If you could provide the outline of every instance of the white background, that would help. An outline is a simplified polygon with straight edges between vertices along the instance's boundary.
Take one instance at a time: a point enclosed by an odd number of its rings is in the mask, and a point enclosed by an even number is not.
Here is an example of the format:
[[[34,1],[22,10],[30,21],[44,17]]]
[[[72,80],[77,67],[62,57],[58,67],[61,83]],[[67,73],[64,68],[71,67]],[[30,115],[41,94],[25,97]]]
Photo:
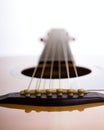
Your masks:
[[[99,55],[103,56],[104,54],[104,0],[0,0],[0,56],[5,56],[26,55],[38,55],[42,52],[43,44],[38,41],[40,37],[45,35],[47,31],[51,29],[52,28],[65,28],[70,34],[76,38],[76,42],[72,43],[71,44],[72,50],[75,55]]]

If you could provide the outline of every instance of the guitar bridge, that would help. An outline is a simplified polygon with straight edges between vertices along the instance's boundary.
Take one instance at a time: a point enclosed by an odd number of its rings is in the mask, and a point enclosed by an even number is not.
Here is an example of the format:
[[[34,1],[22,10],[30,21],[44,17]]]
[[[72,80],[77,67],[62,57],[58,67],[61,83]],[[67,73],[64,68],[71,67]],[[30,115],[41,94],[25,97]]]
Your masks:
[[[78,94],[78,91],[73,91],[73,95],[72,92],[72,90],[68,90],[63,89],[61,92],[61,90],[51,91],[48,90],[44,92],[42,89],[41,92],[35,90],[35,95],[33,90],[29,91],[31,92],[27,92],[26,89],[24,93],[24,91],[19,92],[11,93],[1,96],[0,97],[0,104],[17,104],[26,105],[43,106],[63,106],[78,105],[92,103],[104,102],[104,94],[103,94],[96,92],[83,92],[84,94],[82,97],[82,92],[81,88]],[[69,91],[69,93],[67,92]]]

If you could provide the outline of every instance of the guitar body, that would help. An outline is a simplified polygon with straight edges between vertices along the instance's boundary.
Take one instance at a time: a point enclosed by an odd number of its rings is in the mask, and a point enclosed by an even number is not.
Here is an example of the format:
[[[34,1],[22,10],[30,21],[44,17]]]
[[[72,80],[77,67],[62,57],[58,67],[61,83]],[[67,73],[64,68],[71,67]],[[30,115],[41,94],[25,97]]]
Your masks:
[[[92,130],[90,129],[97,130],[104,130],[104,102],[100,102],[102,103],[95,103],[82,105],[68,106],[57,107],[57,106],[53,107],[31,106],[11,104],[0,104],[0,130],[9,130],[7,129],[14,130],[45,130],[76,130]],[[10,92],[18,92],[21,90],[25,89],[28,85],[31,78],[28,76],[24,75],[21,73],[24,69],[33,67],[37,65],[37,58],[33,56],[22,56],[20,57],[6,57],[0,58],[0,74],[1,72],[0,81],[0,95],[2,95],[6,94]],[[103,90],[104,88],[104,70],[103,65],[104,67],[103,57],[76,57],[76,59],[77,65],[91,69],[91,73],[88,73],[90,74],[79,77],[80,83],[81,88],[88,89],[98,89]],[[71,78],[70,81],[75,88],[76,85],[76,78]],[[63,86],[67,85],[66,84],[65,79],[63,79]],[[56,78],[54,83],[56,87],[57,83],[57,80]],[[104,93],[104,91],[100,91],[100,93]],[[36,79],[33,83],[35,84]]]

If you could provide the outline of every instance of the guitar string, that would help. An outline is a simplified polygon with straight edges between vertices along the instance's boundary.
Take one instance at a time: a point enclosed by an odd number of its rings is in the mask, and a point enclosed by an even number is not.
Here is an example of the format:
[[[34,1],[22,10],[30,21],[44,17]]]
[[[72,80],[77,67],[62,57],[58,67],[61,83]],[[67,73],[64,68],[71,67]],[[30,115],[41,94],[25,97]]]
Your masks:
[[[70,55],[71,59],[73,62],[73,64],[75,75],[77,79],[78,88],[80,88],[80,82],[78,76],[77,65],[76,67],[75,62],[73,56],[74,55]],[[71,52],[71,50],[69,51]],[[71,53],[71,54],[72,54],[73,53]]]
[[[68,79],[70,77],[69,74],[68,60],[67,57],[67,51],[65,51],[65,48],[63,47],[65,60],[66,67]],[[45,69],[47,56],[46,56],[43,67],[41,75],[40,80],[38,87],[38,89],[39,89],[42,77],[43,77],[44,71]],[[54,54],[55,54],[53,50],[53,55],[51,65],[50,78],[51,80],[52,77],[53,68],[54,60]],[[36,73],[38,66],[34,69],[34,70],[31,80],[29,84],[28,89],[30,89],[31,84]],[[60,71],[61,73],[60,68],[61,70],[60,64],[60,60],[59,63],[59,88],[60,86]],[[77,78],[78,76],[78,74],[75,66],[74,64],[74,68],[76,76]],[[50,80],[50,84],[51,84],[51,82]],[[49,84],[49,89],[50,87],[50,86]],[[62,42],[62,44],[63,44],[63,43]],[[54,48],[53,49],[54,51]],[[66,55],[65,53],[66,52]],[[72,58],[73,60],[73,57]],[[69,83],[68,82],[68,84],[69,84]],[[36,86],[37,86],[37,85],[36,84]]]
[[[64,46],[66,45],[63,45],[67,43],[64,41],[62,41],[62,45],[64,53],[65,62],[67,74],[68,79],[70,78],[70,74],[68,73],[70,73],[68,65],[68,55],[67,50]],[[67,79],[68,85],[69,88],[69,79],[68,81]]]
[[[28,86],[27,90],[29,90],[32,84],[34,78],[36,74],[38,67],[38,65],[34,68],[33,73],[31,79]],[[39,65],[39,60],[38,63]],[[47,53],[46,52],[46,54],[47,54]],[[36,84],[36,86],[37,86],[37,85]]]
[[[53,71],[54,60],[55,54],[55,48],[56,50],[55,46],[56,42],[52,43],[54,44],[52,50],[52,55],[51,62],[50,75],[49,88],[50,89],[51,89],[52,83],[53,79],[52,81]]]
[[[38,65],[34,68],[33,73],[31,79],[28,86],[27,90],[29,90],[31,86],[35,75],[38,68]],[[39,61],[38,62],[39,64]]]
[[[39,89],[40,87],[41,82],[44,74],[47,61],[49,52],[51,46],[48,45],[48,48],[46,52],[45,53],[45,58],[42,70],[41,75],[36,84],[36,89]],[[49,44],[48,42],[47,44]],[[43,85],[43,87],[44,87],[44,86]]]
[[[75,74],[78,81],[78,85],[80,87],[80,84],[79,84],[78,72],[77,72],[77,68],[76,67],[73,56],[71,55],[71,58],[73,62],[73,67],[74,67]],[[38,67],[38,66],[36,68],[35,67],[33,72],[31,80],[28,86],[28,91],[30,89],[30,86],[31,86],[33,79],[35,75]],[[45,62],[43,67],[42,74],[41,74],[41,79],[43,76],[46,64]],[[66,64],[66,68],[67,68],[67,74],[69,79],[69,75],[68,72],[70,72],[68,71],[69,68],[68,68],[68,65]],[[59,86],[60,86],[60,73],[59,73]],[[61,67],[60,67],[60,62],[59,62],[59,67],[61,69]],[[66,60],[65,60],[65,63],[66,63]],[[61,71],[58,71],[61,72]],[[51,74],[51,75],[53,75]],[[65,53],[65,52],[64,52]],[[66,58],[65,58],[66,59]],[[46,61],[45,61],[46,62]],[[52,65],[53,66],[53,65]],[[53,68],[53,67],[52,67]]]
[[[59,76],[59,88],[61,88],[61,79],[60,81],[61,77],[61,67],[60,54],[60,44],[58,47],[59,51],[58,52],[58,64]],[[58,42],[58,44],[59,44],[59,43]]]

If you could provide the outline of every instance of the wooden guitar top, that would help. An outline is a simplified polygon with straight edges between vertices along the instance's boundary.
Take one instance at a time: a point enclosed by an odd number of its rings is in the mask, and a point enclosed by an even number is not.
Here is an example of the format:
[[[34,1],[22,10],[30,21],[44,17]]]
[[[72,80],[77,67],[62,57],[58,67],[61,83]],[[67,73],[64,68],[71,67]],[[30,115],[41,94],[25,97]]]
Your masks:
[[[72,130],[79,130],[77,129],[84,130],[88,130],[92,129],[97,130],[104,130],[104,103],[94,103],[92,104],[80,105],[70,106],[56,107],[58,106],[52,107],[46,107],[30,106],[10,104],[0,104],[0,129],[3,130],[9,130],[7,129],[16,130],[22,129],[25,130],[47,130],[45,129],[54,130],[63,130],[63,129],[67,130],[71,129]],[[5,93],[13,92],[17,91],[18,93],[21,89],[25,89],[25,88],[30,80],[30,77],[22,75],[21,72],[23,69],[34,66],[34,56],[24,56],[22,57],[6,57],[0,58],[0,70],[1,74],[0,79],[0,86],[1,84],[0,91],[0,95],[7,94]],[[104,85],[103,79],[103,71],[104,73],[103,67],[104,63],[102,62],[102,58],[95,58],[93,57],[93,62],[90,61],[92,61],[89,57],[84,60],[85,58],[81,57],[79,61],[77,60],[79,64],[89,66],[89,60],[91,65],[95,68],[91,67],[94,71],[95,72],[91,74],[86,77],[90,80],[88,81],[85,77],[81,77],[80,80],[83,81],[83,85],[87,84],[88,85],[84,87],[87,89],[91,89],[89,88],[87,88],[89,83],[93,90],[95,85],[96,89],[103,89]],[[104,93],[103,91],[100,93]],[[36,58],[35,61],[37,60]],[[102,78],[99,77],[101,76]]]

